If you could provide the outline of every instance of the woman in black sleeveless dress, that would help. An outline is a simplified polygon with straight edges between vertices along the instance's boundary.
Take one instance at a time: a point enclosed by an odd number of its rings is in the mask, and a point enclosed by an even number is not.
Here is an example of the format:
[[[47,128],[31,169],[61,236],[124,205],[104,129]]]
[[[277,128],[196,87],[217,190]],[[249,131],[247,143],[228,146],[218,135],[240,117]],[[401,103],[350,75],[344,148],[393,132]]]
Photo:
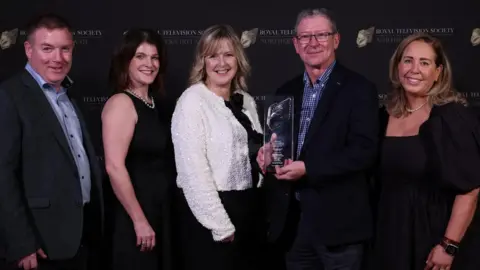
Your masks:
[[[154,32],[146,30],[130,30],[125,34],[123,43],[113,59],[111,70],[111,79],[115,88],[122,90],[111,97],[106,104],[102,114],[103,138],[106,167],[116,198],[112,207],[112,269],[172,270],[171,225],[170,197],[174,176],[174,160],[170,134],[170,113],[165,99],[156,97],[154,90],[161,90],[161,78],[164,68],[164,56],[162,39]]]

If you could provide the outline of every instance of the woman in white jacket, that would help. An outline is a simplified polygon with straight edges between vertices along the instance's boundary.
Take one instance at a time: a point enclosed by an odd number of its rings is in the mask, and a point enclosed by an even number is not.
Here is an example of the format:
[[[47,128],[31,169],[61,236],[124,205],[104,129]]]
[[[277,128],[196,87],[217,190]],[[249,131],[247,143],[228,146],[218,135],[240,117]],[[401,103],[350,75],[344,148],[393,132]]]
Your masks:
[[[239,39],[229,25],[216,25],[205,30],[198,44],[194,63],[190,77],[190,85],[181,96],[177,102],[172,121],[172,137],[174,145],[177,171],[177,185],[179,189],[177,208],[179,219],[179,230],[183,269],[203,269],[216,270],[255,269],[259,267],[258,250],[263,238],[261,208],[257,187],[259,171],[255,164],[256,153],[262,142],[261,128],[254,99],[246,92],[246,77],[250,69],[248,61]]]

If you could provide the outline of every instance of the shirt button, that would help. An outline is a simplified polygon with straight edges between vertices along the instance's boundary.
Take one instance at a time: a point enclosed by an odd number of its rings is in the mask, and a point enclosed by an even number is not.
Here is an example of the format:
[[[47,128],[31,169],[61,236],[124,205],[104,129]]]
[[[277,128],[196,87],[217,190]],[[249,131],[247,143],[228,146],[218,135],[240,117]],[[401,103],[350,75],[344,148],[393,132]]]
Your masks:
[[[74,137],[71,133],[70,137],[73,138]]]
[[[315,98],[316,96],[316,94],[313,94],[312,97]]]
[[[66,118],[68,118],[66,114],[63,116]]]
[[[76,155],[80,158],[81,157],[80,154]]]
[[[84,176],[82,176],[81,179],[84,179]]]

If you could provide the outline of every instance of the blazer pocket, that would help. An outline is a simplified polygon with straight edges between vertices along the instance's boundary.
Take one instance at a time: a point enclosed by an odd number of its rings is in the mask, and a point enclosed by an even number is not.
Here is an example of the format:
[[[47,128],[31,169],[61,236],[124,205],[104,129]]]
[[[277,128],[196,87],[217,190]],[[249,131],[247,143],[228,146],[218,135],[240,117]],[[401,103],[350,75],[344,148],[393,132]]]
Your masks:
[[[28,204],[30,208],[48,208],[50,205],[50,200],[47,198],[27,198]]]

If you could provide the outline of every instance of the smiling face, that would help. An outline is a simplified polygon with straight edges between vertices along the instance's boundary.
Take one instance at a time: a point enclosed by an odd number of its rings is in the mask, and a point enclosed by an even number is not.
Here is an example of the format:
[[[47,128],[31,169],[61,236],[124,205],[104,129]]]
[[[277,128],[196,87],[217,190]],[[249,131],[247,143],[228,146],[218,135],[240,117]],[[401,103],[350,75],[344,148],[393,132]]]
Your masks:
[[[303,61],[307,67],[320,68],[318,67],[326,66],[333,62],[335,58],[335,51],[338,47],[340,38],[338,33],[335,33],[334,29],[332,29],[332,23],[324,16],[317,15],[315,16],[307,17],[301,20],[298,25],[296,37],[293,38],[293,42],[297,53]]]
[[[148,43],[141,43],[138,47],[129,65],[129,75],[130,83],[134,88],[152,84],[158,74],[160,64],[158,52],[156,46]]]
[[[423,41],[412,41],[405,49],[398,65],[398,76],[403,88],[407,93],[415,95],[426,95],[438,79],[443,67],[441,66],[437,66],[435,61],[437,57],[431,45],[428,44]]]
[[[44,28],[38,28],[24,44],[26,54],[28,61],[34,70],[48,83],[58,88],[67,75],[71,68],[72,62],[72,55],[74,44],[71,33],[65,28],[50,29]]]
[[[231,42],[225,39],[221,39],[223,40],[218,41],[218,45],[214,53],[210,54],[205,57],[205,68],[207,76],[206,81],[206,85],[211,85],[215,87],[230,87],[231,83],[237,72],[238,66],[236,57]]]

